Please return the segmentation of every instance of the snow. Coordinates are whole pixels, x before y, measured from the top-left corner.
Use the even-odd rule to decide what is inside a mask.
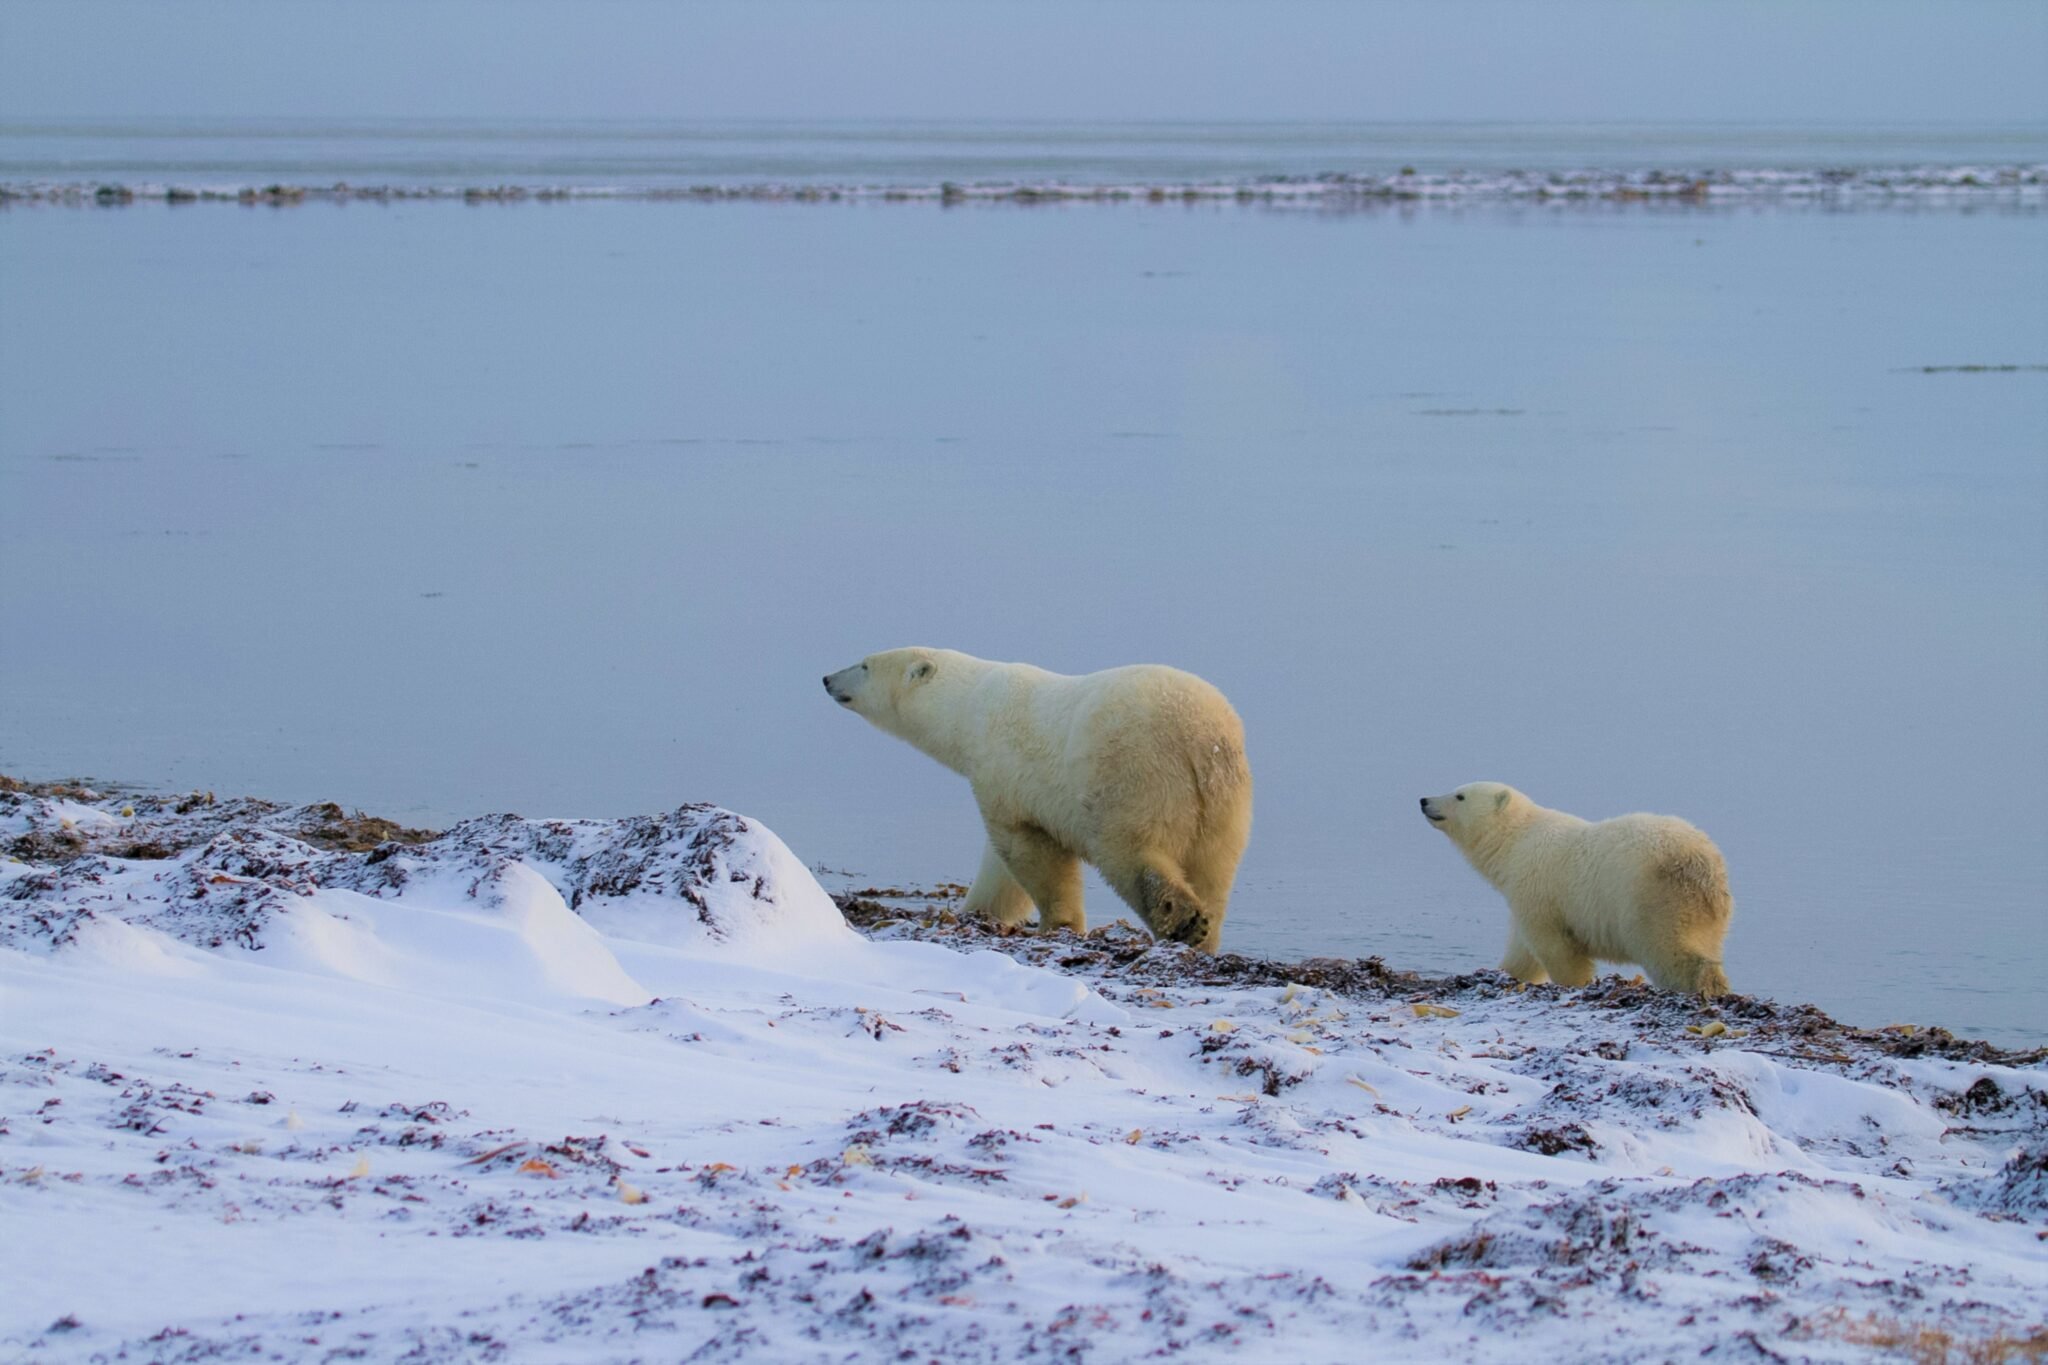
[[[1215,179],[1158,178],[1127,181],[1061,177],[900,183],[710,180],[692,183],[420,183],[174,184],[156,181],[0,181],[0,203],[123,204],[136,201],[258,203],[277,205],[424,200],[505,203],[557,200],[961,203],[966,202],[1232,202],[1345,208],[1385,203],[1680,202],[1849,204],[1951,202],[2039,205],[2048,189],[2048,164],[2023,163],[1800,167],[1675,167],[1663,169],[1489,170],[1464,169],[1386,174],[1336,172]]]
[[[1358,1359],[1637,1359],[1659,1350],[1861,1360],[1885,1323],[2007,1341],[2039,1332],[2048,1266],[2048,1085],[2043,1059],[1934,1035],[1847,1030],[1814,1011],[1739,999],[1708,1008],[1610,978],[1582,991],[1518,990],[1496,974],[1428,981],[1368,962],[1209,960],[1118,925],[1084,936],[1008,936],[900,905],[836,907],[796,856],[758,822],[708,805],[625,821],[474,820],[424,843],[370,842],[332,808],[21,792],[0,796],[0,1213],[0,1351],[12,1358],[703,1359]]]

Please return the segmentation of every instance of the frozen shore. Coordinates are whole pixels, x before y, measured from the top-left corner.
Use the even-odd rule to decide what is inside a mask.
[[[1512,1360],[2041,1358],[2048,1353],[2048,1049],[2014,1052],[1920,1028],[1850,1030],[1812,1009],[1737,998],[1706,1006],[1609,977],[1582,991],[1523,990],[1496,973],[1428,979],[1368,961],[1203,958],[1115,923],[1085,936],[1000,935],[904,895],[830,898],[798,857],[755,820],[707,805],[623,821],[470,820],[437,837],[321,807],[0,785],[0,1283],[0,1347],[10,1359],[761,1359],[1279,1359]]]
[[[142,201],[287,206],[295,204],[448,200],[475,204],[588,200],[675,201],[978,203],[1236,203],[1341,210],[1417,204],[1823,204],[1831,207],[1916,204],[1971,204],[2036,208],[2048,201],[2048,164],[2008,164],[1809,168],[1690,168],[1641,170],[1419,171],[1409,167],[1391,175],[1339,173],[1226,179],[1111,181],[1060,178],[886,183],[732,180],[693,183],[414,182],[376,183],[281,181],[262,183],[108,180],[26,180],[0,182],[0,208],[10,203],[114,206]]]

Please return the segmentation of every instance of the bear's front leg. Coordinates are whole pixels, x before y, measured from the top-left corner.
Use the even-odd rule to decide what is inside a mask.
[[[1211,914],[1171,861],[1155,855],[1128,862],[1106,861],[1099,866],[1107,882],[1134,911],[1156,939],[1186,943],[1204,952],[1216,952],[1220,941],[1221,919]]]
[[[1189,944],[1203,951],[1215,952],[1220,938],[1220,923],[1210,917],[1190,886],[1167,865],[1148,864],[1139,876],[1140,913],[1156,938]]]
[[[1080,860],[1035,825],[988,825],[991,844],[1012,877],[1037,907],[1040,932],[1064,929],[1086,932]]]
[[[1031,897],[1011,874],[993,842],[989,841],[985,845],[980,865],[963,904],[963,914],[989,922],[1006,925],[1022,925],[1029,920],[1033,909]]]
[[[1548,975],[1539,959],[1523,938],[1520,929],[1511,925],[1508,943],[1500,969],[1524,983],[1538,984],[1548,980]]]
[[[1592,957],[1568,931],[1535,929],[1524,925],[1521,932],[1528,946],[1552,981],[1559,986],[1574,988],[1591,984],[1596,974],[1596,965]]]

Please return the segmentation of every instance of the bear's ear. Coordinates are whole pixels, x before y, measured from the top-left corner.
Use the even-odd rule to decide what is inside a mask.
[[[1495,810],[1498,811],[1506,805],[1512,793],[1507,789],[1503,789],[1496,794],[1494,805]]]
[[[936,669],[933,662],[929,660],[921,660],[912,666],[908,675],[910,681],[919,681],[932,675]]]

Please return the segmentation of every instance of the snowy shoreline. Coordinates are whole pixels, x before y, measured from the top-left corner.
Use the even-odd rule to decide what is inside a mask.
[[[0,181],[0,204],[111,206],[140,202],[264,205],[423,201],[494,203],[577,201],[1006,204],[1097,203],[1236,203],[1338,210],[1425,204],[1822,204],[1830,206],[1967,205],[2038,207],[2048,203],[2048,164],[2022,163],[1949,166],[1531,171],[1403,171],[1385,175],[1341,173],[1214,180],[1109,181],[1050,179],[870,183],[723,179],[696,183],[409,182],[361,183],[278,180],[260,183],[102,179]]]
[[[11,1359],[274,1358],[822,1360],[881,1355],[954,1360],[1183,1358],[1406,1359],[1945,1358],[1936,1348],[2048,1352],[2039,1288],[2048,1272],[2048,1049],[2009,1051],[1924,1028],[1848,1029],[1813,1009],[1735,998],[1707,1006],[1610,977],[1580,991],[1521,989],[1495,972],[1429,979],[1367,961],[1206,958],[1114,924],[1084,936],[1001,934],[902,896],[829,897],[793,852],[755,821],[708,805],[623,821],[470,820],[437,837],[321,807],[0,785],[0,1213],[7,1221],[0,1342]]]

